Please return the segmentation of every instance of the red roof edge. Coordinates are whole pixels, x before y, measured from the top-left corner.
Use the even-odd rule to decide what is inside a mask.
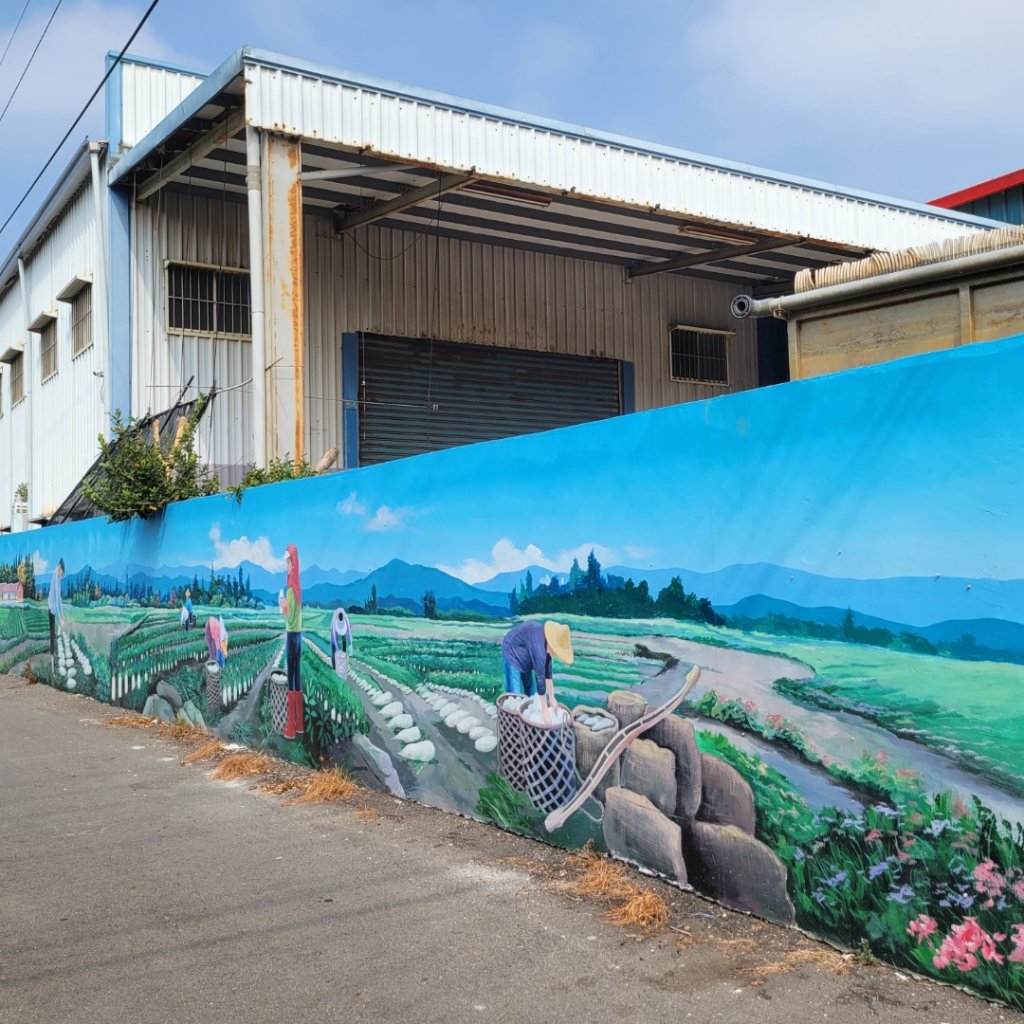
[[[1017,170],[936,199],[930,200],[928,204],[951,209],[1019,185],[1024,184],[1024,168]]]

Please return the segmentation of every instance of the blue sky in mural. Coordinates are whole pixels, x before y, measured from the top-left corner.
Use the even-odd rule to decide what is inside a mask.
[[[540,435],[466,448],[293,485],[248,491],[241,507],[225,496],[175,508],[160,527],[138,523],[125,532],[82,523],[60,543],[75,550],[73,562],[103,567],[119,561],[147,563],[144,554],[161,534],[164,565],[236,566],[242,559],[282,573],[284,546],[296,542],[305,566],[369,571],[394,558],[439,567],[472,583],[532,564],[563,572],[593,547],[604,566],[679,567],[705,572],[736,563],[771,562],[835,577],[869,578],[910,575],[1024,578],[1024,546],[1019,521],[1024,410],[1010,389],[995,387],[995,376],[1024,377],[1024,340],[1016,339],[847,374]],[[333,504],[334,522],[306,531],[306,514]],[[971,437],[984,452],[1003,451],[1003,462],[973,458]],[[39,564],[45,567],[60,556],[39,538]]]

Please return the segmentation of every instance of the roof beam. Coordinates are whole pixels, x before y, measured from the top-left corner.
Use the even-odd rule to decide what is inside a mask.
[[[801,240],[790,238],[776,238],[752,244],[715,248],[703,253],[682,256],[654,263],[637,264],[628,268],[627,274],[630,279],[660,273],[700,266],[765,252],[793,245]]]
[[[245,112],[242,106],[232,111],[221,121],[203,135],[188,148],[175,157],[139,185],[135,194],[136,201],[143,201],[149,198],[168,182],[226,142],[245,126]]]
[[[343,233],[357,226],[373,222],[440,196],[445,193],[463,186],[477,177],[473,170],[468,173],[451,174],[389,200],[377,203],[364,209],[338,216],[336,223],[337,233]]]

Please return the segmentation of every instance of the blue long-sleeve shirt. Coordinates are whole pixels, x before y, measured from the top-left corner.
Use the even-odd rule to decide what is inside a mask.
[[[504,637],[502,643],[502,655],[506,662],[522,673],[533,671],[536,679],[537,692],[542,695],[546,693],[546,680],[552,677],[552,661],[547,649],[543,622],[536,620],[528,620],[512,628]]]

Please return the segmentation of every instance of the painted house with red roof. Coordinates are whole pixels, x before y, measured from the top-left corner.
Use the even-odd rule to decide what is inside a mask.
[[[0,583],[0,604],[19,603],[24,600],[24,590],[21,582],[15,583]]]

